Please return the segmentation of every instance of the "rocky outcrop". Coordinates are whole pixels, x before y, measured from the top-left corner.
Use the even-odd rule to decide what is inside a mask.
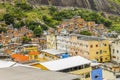
[[[29,3],[34,5],[37,4],[42,5],[40,4],[45,5],[49,5],[50,4],[56,6],[64,6],[77,7],[91,9],[98,11],[103,11],[111,13],[118,14],[120,13],[120,5],[116,4],[114,1],[106,0],[28,0]]]

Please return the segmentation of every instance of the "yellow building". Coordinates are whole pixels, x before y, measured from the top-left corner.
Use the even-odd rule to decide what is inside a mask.
[[[89,42],[90,47],[89,45],[89,51],[90,59],[93,60],[97,60],[99,62],[106,62],[110,61],[110,56],[109,45],[109,41],[108,40],[104,40],[100,39],[102,40],[90,41]]]
[[[47,35],[47,49],[56,49],[56,36],[53,34],[49,34],[51,35]]]
[[[50,60],[56,60],[62,58],[69,57],[69,55],[65,52],[67,51],[53,49],[47,49],[45,50],[41,50],[41,55],[40,53],[41,58],[42,58],[49,61]]]
[[[106,39],[104,39],[96,37],[89,36],[77,35],[71,35],[71,39],[69,40],[71,40],[70,53],[72,55],[78,55],[82,56],[91,60],[97,60],[99,62],[106,62],[110,61],[110,56],[109,45],[109,41]]]
[[[37,51],[32,51],[30,52],[29,53],[29,59],[32,60],[37,60],[38,62],[40,53]]]
[[[91,65],[90,67],[91,61],[88,60],[82,57],[78,56],[73,56],[75,57],[71,57],[63,59],[62,59],[51,61],[41,63],[37,64],[38,63],[31,65],[37,67],[43,70],[57,71],[60,72],[67,72],[68,73],[80,75],[80,80],[91,80]]]
[[[38,51],[38,45],[36,44],[27,44],[23,45],[23,47],[24,51],[28,51],[29,52],[34,51]]]

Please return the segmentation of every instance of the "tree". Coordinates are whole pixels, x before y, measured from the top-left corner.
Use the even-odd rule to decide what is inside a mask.
[[[115,32],[120,33],[120,24],[114,24],[112,28],[112,30],[117,31]]]
[[[49,8],[49,10],[51,15],[55,15],[54,14],[57,10],[57,8],[52,6]]]
[[[24,22],[22,21],[19,22],[14,25],[14,28],[21,28],[21,27],[25,26]]]
[[[17,7],[23,10],[28,11],[29,11],[33,9],[33,7],[26,3],[17,3],[16,6]]]
[[[83,35],[91,36],[92,34],[90,32],[86,31],[81,31],[80,34]]]
[[[13,16],[9,14],[5,14],[3,18],[4,18],[5,22],[7,25],[14,24],[14,16]]]
[[[45,30],[49,29],[47,28],[49,27],[45,24],[40,24],[42,29]]]
[[[40,27],[42,26],[39,26],[35,28],[33,32],[35,33],[33,34],[37,37],[40,37],[42,35],[43,31],[44,30]]]
[[[28,43],[32,40],[31,39],[26,37],[25,35],[22,39],[22,43]]]
[[[31,21],[26,25],[28,26],[30,30],[34,30],[35,28],[36,27],[40,25],[41,24],[33,21]]]
[[[6,32],[8,30],[6,28],[2,27],[0,27],[0,34],[2,32]]]

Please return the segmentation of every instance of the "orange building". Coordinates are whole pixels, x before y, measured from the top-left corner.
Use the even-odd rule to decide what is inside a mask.
[[[21,63],[29,61],[29,57],[21,54],[12,54],[11,56],[13,60],[17,62],[21,62]]]

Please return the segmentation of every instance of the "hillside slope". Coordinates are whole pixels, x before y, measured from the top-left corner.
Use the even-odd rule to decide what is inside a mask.
[[[37,4],[49,5],[50,4],[56,6],[66,6],[77,7],[90,9],[98,11],[103,11],[114,14],[120,14],[120,1],[118,0],[27,0],[28,2],[34,5]]]
[[[48,0],[0,0],[0,27],[0,32],[2,32],[4,28],[2,27],[4,26],[6,27],[10,25],[14,27],[15,28],[19,28],[22,26],[26,26],[30,29],[34,31],[35,31],[42,28],[42,30],[47,30],[49,27],[56,28],[56,26],[60,24],[61,22],[62,21],[66,19],[70,19],[75,16],[80,16],[87,21],[94,21],[98,24],[103,24],[111,31],[115,30],[115,31],[120,33],[120,17],[115,15],[107,14],[101,11],[105,11],[116,14],[119,14],[119,10],[117,8],[119,8],[119,4],[120,2],[118,0],[114,0],[114,3],[113,0],[66,0],[50,0],[48,3]],[[63,8],[51,6],[36,6],[39,5],[44,5],[42,4],[46,5],[67,6],[78,6],[82,7],[83,9],[80,8],[70,8],[68,7],[67,9],[63,7]],[[95,11],[93,11],[90,9],[97,10]],[[112,4],[111,8],[107,8],[111,6]],[[96,11],[98,10],[99,10],[97,13]],[[112,5],[113,3],[115,6]],[[84,8],[88,8],[86,9],[85,10]],[[41,28],[39,27],[40,25],[41,27]],[[103,1],[105,2],[102,2]],[[28,4],[29,3],[31,4]]]

